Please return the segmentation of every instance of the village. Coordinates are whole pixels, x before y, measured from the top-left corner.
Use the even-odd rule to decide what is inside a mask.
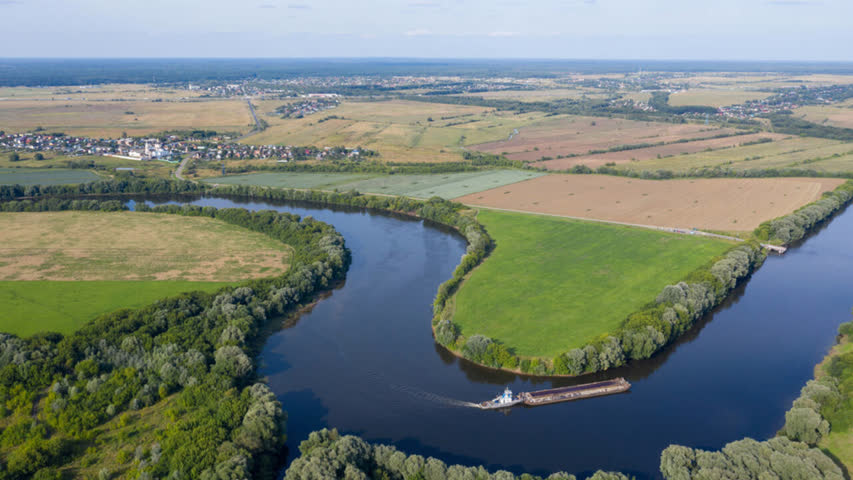
[[[204,161],[218,161],[228,159],[244,160],[253,159],[274,159],[282,163],[305,160],[331,160],[348,159],[357,161],[365,157],[378,156],[377,152],[360,148],[299,146],[283,145],[248,145],[230,142],[219,142],[207,140],[197,140],[191,136],[173,135],[166,135],[162,137],[142,138],[131,137],[116,139],[101,139],[67,136],[63,134],[21,133],[10,133],[0,132],[0,149],[4,150],[30,152],[52,152],[68,156],[82,156],[87,155],[108,156],[131,160],[146,161],[163,161],[177,164],[183,157]]]

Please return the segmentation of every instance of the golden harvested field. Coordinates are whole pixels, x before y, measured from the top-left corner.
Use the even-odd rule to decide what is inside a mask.
[[[835,155],[843,156],[853,152],[853,144],[833,140],[814,138],[791,137],[773,142],[691,154],[665,158],[623,163],[619,167],[635,171],[669,170],[675,172],[686,172],[693,169],[720,167],[731,168],[740,170],[774,168],[815,168],[825,160],[836,159]],[[834,162],[841,172],[853,171],[853,164],[846,166],[840,163]]]
[[[549,170],[565,170],[577,165],[584,165],[594,169],[609,163],[619,165],[631,162],[656,159],[660,157],[668,157],[736,147],[745,143],[754,142],[764,138],[779,140],[790,137],[786,135],[771,133],[759,133],[755,134],[741,135],[682,143],[677,143],[647,148],[622,151],[560,159],[551,160],[535,163],[536,167],[543,167]]]
[[[853,128],[853,104],[849,103],[828,106],[807,106],[796,109],[795,114],[811,122],[842,128]]]
[[[792,88],[800,85],[817,86],[823,86],[853,83],[853,76],[849,75],[825,74],[799,75],[789,75],[774,73],[761,74],[757,73],[731,73],[721,72],[715,74],[711,73],[692,76],[679,80],[692,86],[717,88],[723,86],[735,89],[746,89],[750,90],[780,88]]]
[[[511,140],[505,140],[477,145],[472,148],[481,151],[498,154],[505,153],[509,159],[525,161],[539,161],[543,156],[555,158],[559,155],[586,154],[592,150],[604,150],[615,146],[646,143],[671,142],[684,139],[703,138],[735,132],[731,129],[695,124],[676,124],[638,121],[610,118],[572,116],[566,117],[552,118],[521,129]]]
[[[219,131],[245,132],[250,130],[252,120],[244,100],[222,100],[172,101],[155,102],[139,100],[123,101],[6,100],[0,102],[0,129],[9,132],[25,132],[40,127],[51,132],[58,131],[71,135],[118,138],[124,131],[131,135],[142,135],[174,129],[211,129]]]
[[[840,179],[815,179],[793,178],[767,179],[708,179],[652,181],[600,175],[548,175],[542,177],[457,198],[456,201],[475,206],[656,226],[724,231],[751,231],[764,221],[787,214],[806,204],[819,199],[822,193],[833,189],[845,181]]]
[[[464,146],[506,138],[517,128],[537,122],[545,117],[545,113],[528,113],[496,112],[490,108],[394,100],[378,102],[344,102],[339,107],[297,119],[283,119],[271,113],[279,106],[287,102],[265,101],[256,103],[259,116],[268,122],[270,127],[264,131],[246,138],[242,142],[250,144],[274,144],[363,147],[379,151],[384,161],[399,162],[440,162],[461,160]],[[319,122],[332,114],[340,118]]]
[[[0,87],[0,101],[7,100],[20,100],[24,99],[35,100],[66,101],[70,100],[79,101],[98,101],[107,100],[111,101],[126,100],[175,100],[196,98],[205,93],[199,90],[190,91],[186,89],[166,88],[140,84],[109,84],[105,85],[73,86],[33,87]]]
[[[73,211],[69,212],[23,213],[0,213],[0,281],[41,280],[79,281],[102,280],[173,280],[222,282],[279,275],[287,269],[290,248],[262,234],[212,219],[164,214],[122,212],[108,213]]]
[[[724,89],[694,88],[687,90],[675,93],[669,96],[669,104],[673,106],[700,105],[710,106],[719,108],[720,107],[744,103],[749,100],[760,100],[773,95],[768,92],[751,91],[739,89]]]
[[[553,89],[521,90],[505,90],[481,92],[459,95],[460,96],[481,97],[485,99],[512,100],[527,102],[545,101],[549,101],[568,98],[573,99],[578,99],[585,96],[589,98],[603,98],[608,96],[606,92],[594,89],[576,89],[557,88]]]

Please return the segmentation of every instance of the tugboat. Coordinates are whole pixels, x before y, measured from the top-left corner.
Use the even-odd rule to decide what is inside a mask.
[[[482,402],[478,404],[481,409],[499,409],[508,408],[523,402],[523,399],[519,396],[513,397],[513,393],[509,387],[506,387],[502,394],[489,401]]]

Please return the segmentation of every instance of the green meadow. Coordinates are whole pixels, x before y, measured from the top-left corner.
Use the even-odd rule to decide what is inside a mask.
[[[42,169],[17,168],[0,168],[0,185],[48,185],[71,184],[85,183],[97,180],[102,178],[89,171],[85,170],[60,169],[58,168]]]
[[[332,173],[259,173],[211,178],[205,179],[206,182],[219,184],[250,185],[286,188],[331,190],[347,191],[352,190],[367,193],[408,196],[418,198],[429,198],[435,196],[450,199],[542,176],[545,173],[519,170],[486,170],[482,171],[439,174],[425,174],[415,175],[405,174],[383,175]]]
[[[549,357],[583,345],[598,336],[617,328],[628,315],[654,299],[665,286],[676,282],[731,247],[726,241],[542,216],[481,210],[478,218],[496,242],[496,248],[462,285],[455,298],[455,321],[460,327],[463,335],[482,334],[504,343],[519,355]]]
[[[10,333],[24,337],[40,332],[49,331],[68,334],[100,315],[120,309],[141,307],[160,299],[190,291],[203,291],[212,292],[229,283],[225,282],[158,281],[0,281],[0,303],[3,307],[0,316],[0,332]]]

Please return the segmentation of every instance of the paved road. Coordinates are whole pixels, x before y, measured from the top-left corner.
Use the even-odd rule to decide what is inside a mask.
[[[240,141],[263,130],[263,128],[258,118],[255,110],[250,98],[246,98],[247,105],[254,122],[255,122],[255,128],[249,132],[238,138],[236,141]]]
[[[178,166],[175,171],[175,177],[179,179],[180,180],[185,180],[187,179],[183,177],[183,171],[190,159],[188,156],[185,156]]]

